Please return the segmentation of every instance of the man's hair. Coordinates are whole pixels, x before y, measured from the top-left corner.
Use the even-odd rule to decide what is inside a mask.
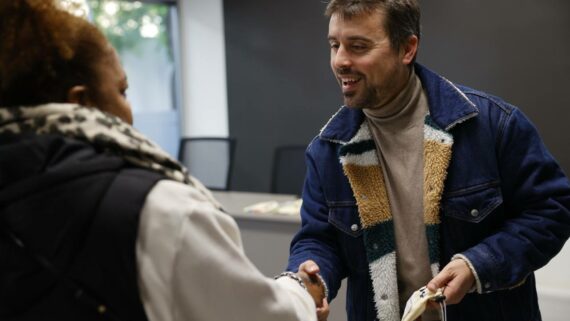
[[[59,9],[53,0],[0,0],[0,38],[2,43],[0,47],[0,106],[4,107],[42,104],[52,102],[66,102],[69,89],[76,85],[85,85],[93,88],[99,81],[99,66],[109,47],[107,40],[97,28],[86,20]]]
[[[396,51],[404,45],[410,36],[415,35],[420,39],[420,8],[417,0],[331,0],[328,4],[325,11],[325,15],[330,18],[334,13],[343,18],[347,19],[364,14],[373,14],[382,12],[386,14],[385,28],[389,36],[391,45]]]

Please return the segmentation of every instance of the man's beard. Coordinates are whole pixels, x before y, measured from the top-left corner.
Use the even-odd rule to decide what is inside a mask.
[[[348,106],[348,107],[360,109],[365,108],[373,108],[380,105],[381,102],[380,93],[377,88],[366,86],[363,93],[359,97],[358,92],[353,92],[347,95],[343,94],[344,100],[344,105]],[[354,71],[349,68],[341,68],[336,70],[336,76],[338,80],[343,76],[354,75],[359,77],[361,82],[367,85],[366,79],[364,75],[356,71]],[[339,80],[339,83],[341,90],[343,85],[342,80]]]
[[[377,89],[372,87],[366,86],[363,93],[359,96],[356,92],[349,96],[351,97],[344,96],[344,104],[349,107],[358,109],[369,108],[374,108],[380,106],[381,102],[380,93]]]

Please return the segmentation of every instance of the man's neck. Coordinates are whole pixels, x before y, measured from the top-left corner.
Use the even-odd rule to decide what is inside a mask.
[[[377,118],[381,119],[384,118],[390,118],[402,112],[405,107],[409,105],[412,100],[417,93],[417,87],[419,80],[416,75],[413,69],[411,69],[408,78],[403,87],[398,93],[397,95],[387,102],[379,106],[372,108],[364,108],[363,110],[367,117],[372,119]]]

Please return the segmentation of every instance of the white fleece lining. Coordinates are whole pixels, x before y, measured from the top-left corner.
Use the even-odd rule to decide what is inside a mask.
[[[453,142],[453,137],[449,134],[443,131],[435,129],[428,125],[424,125],[424,139],[428,141],[436,141],[443,144],[447,145],[451,145]]]
[[[350,164],[351,165],[356,165],[365,167],[378,165],[378,159],[376,153],[376,149],[371,150],[360,154],[355,155],[353,154],[349,154],[340,157],[341,164],[346,165]]]
[[[399,298],[397,286],[396,263],[396,256],[395,252],[392,252],[383,256],[374,262],[370,264],[370,273],[373,285],[374,296],[374,300],[376,307],[378,319],[389,321],[399,321]]]

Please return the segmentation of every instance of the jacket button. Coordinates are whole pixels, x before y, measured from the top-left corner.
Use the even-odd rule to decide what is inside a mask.
[[[487,281],[484,285],[485,289],[487,289],[491,287],[491,284],[488,282]]]
[[[374,250],[378,250],[379,247],[377,243],[373,243],[372,247],[373,247]]]
[[[353,224],[351,227],[351,229],[354,233],[355,232],[358,230],[358,225],[357,224]]]
[[[470,213],[472,215],[470,216],[477,217],[479,215],[479,211],[476,209],[472,209]]]

